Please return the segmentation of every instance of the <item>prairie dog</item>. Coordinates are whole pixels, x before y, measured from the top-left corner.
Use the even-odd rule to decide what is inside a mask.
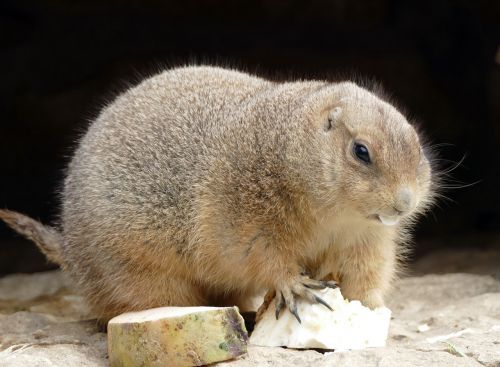
[[[60,228],[54,229],[15,212],[0,210],[0,217],[15,229],[35,241],[46,255],[70,274],[100,319],[106,320],[122,312],[169,305],[186,306],[233,303],[239,305],[248,297],[263,291],[275,292],[293,312],[296,296],[315,300],[307,289],[332,285],[324,280],[338,280],[346,298],[359,300],[369,307],[381,306],[397,270],[412,224],[417,216],[427,210],[432,202],[435,182],[429,158],[415,130],[398,110],[374,94],[350,82],[303,81],[276,83],[233,70],[201,66],[169,70],[145,80],[121,95],[101,112],[81,140],[68,169],[64,185]]]

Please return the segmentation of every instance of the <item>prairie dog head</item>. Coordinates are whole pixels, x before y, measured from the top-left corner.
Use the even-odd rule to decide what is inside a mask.
[[[321,194],[326,203],[332,200],[332,205],[348,210],[361,218],[365,218],[386,226],[394,226],[401,220],[406,220],[423,211],[430,205],[432,193],[432,172],[430,163],[416,131],[401,113],[392,106],[368,91],[352,83],[342,83],[318,93],[320,102],[317,106],[316,127],[320,136],[318,146],[319,150],[322,180]]]

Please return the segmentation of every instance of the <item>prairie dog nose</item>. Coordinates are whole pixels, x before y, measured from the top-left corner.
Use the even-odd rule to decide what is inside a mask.
[[[399,189],[396,195],[396,200],[394,208],[398,214],[402,214],[406,213],[410,211],[414,208],[415,202],[415,196],[413,192],[410,188],[405,186],[405,187]]]

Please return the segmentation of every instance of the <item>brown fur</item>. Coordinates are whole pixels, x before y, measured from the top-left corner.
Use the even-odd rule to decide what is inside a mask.
[[[306,81],[275,83],[235,71],[209,67],[187,67],[167,71],[148,79],[120,96],[102,112],[83,138],[70,164],[63,194],[61,254],[50,258],[62,263],[100,317],[106,319],[122,312],[166,305],[183,306],[238,302],[263,290],[276,290],[286,295],[304,295],[301,272],[308,271],[314,279],[338,277],[345,297],[360,300],[371,307],[381,306],[396,272],[414,217],[428,208],[432,198],[433,184],[430,165],[414,129],[396,109],[373,94],[349,82],[331,84],[323,81]],[[411,190],[413,202],[402,210],[401,221],[396,226],[385,226],[376,219],[377,214],[392,216],[401,205],[397,192],[403,185]],[[362,141],[369,147],[373,162],[370,166],[360,162],[352,153],[353,139]]]

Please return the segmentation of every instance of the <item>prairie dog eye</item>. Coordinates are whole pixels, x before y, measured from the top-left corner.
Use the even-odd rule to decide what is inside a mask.
[[[369,153],[368,148],[364,145],[360,143],[355,142],[353,146],[353,152],[356,157],[361,161],[366,164],[370,164],[371,162],[370,154]]]

